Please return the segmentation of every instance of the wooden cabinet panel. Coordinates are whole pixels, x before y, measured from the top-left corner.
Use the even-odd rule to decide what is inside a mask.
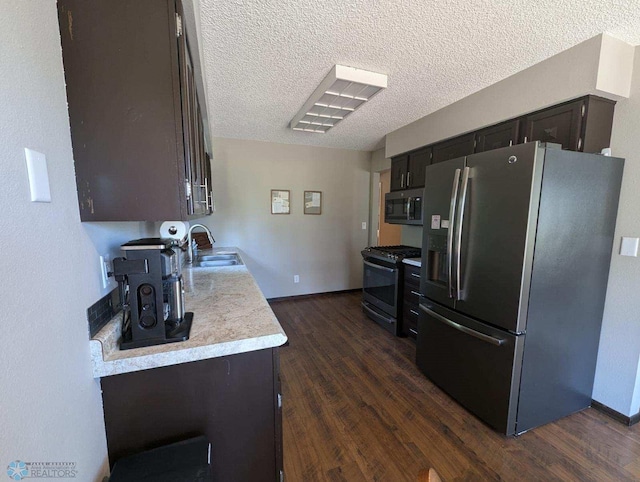
[[[171,219],[178,220],[206,213],[194,210],[193,181],[203,183],[202,171],[195,170],[192,161],[202,162],[202,152],[207,151],[201,130],[203,123],[199,111],[188,50],[181,14],[181,2],[174,0],[120,0],[116,5],[110,0],[58,0],[58,12],[81,221],[157,221]]]
[[[474,153],[474,148],[475,134],[471,133],[439,143],[433,146],[432,164],[445,161],[452,159],[469,155]]]
[[[401,190],[406,188],[406,175],[408,163],[408,155],[403,155],[392,158],[391,169],[390,190],[392,191]]]
[[[413,152],[408,155],[408,162],[406,180],[407,178],[406,186],[411,189],[424,187],[425,183],[425,174],[426,168],[431,162],[431,147]]]
[[[101,382],[109,461],[111,466],[120,458],[145,450],[202,434],[212,443],[211,460],[213,480],[230,481],[278,481],[282,467],[282,421],[279,400],[280,390],[278,349],[274,348],[181,364],[102,378]]]
[[[475,152],[477,153],[499,148],[506,147],[517,144],[519,140],[519,130],[520,120],[516,119],[508,122],[486,128],[476,132],[476,143]]]
[[[402,331],[403,335],[414,339],[414,341],[417,337],[417,327],[419,315],[418,306],[405,302],[403,304],[403,327]]]
[[[403,315],[401,329],[402,334],[411,338],[416,339],[417,335],[417,325],[420,296],[419,294],[420,278],[420,267],[404,264],[403,305]]]
[[[614,101],[593,96],[587,98],[582,132],[583,140],[582,151],[589,153],[600,153],[602,149],[610,147],[610,143],[615,105]]]
[[[525,128],[523,134],[523,142],[539,141],[556,143],[561,144],[563,149],[579,151],[581,147],[580,135],[582,126],[582,114],[585,103],[582,99],[575,102],[548,109],[525,117]]]
[[[613,101],[595,96],[588,96],[535,112],[461,136],[428,146],[408,155],[408,170],[412,171],[411,163],[412,157],[420,153],[425,153],[432,148],[431,164],[472,154],[509,146],[519,143],[532,141],[551,142],[561,144],[563,149],[593,153],[599,153],[602,149],[610,146],[610,142],[615,104]],[[418,187],[418,179],[423,185],[421,174],[410,175],[411,187]],[[407,159],[407,154],[393,159]],[[403,172],[398,164],[398,173]],[[398,174],[398,185],[400,185],[400,174]]]

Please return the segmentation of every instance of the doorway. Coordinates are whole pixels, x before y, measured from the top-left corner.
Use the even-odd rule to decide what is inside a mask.
[[[385,194],[390,192],[390,169],[380,172],[379,193],[378,218],[378,227],[377,246],[384,246],[401,245],[401,225],[384,223],[385,201]]]

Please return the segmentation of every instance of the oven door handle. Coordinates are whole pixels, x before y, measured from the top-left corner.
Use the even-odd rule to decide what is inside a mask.
[[[365,260],[364,259],[364,264],[376,269],[378,269],[389,272],[393,272],[397,271],[397,269],[391,268],[386,267],[381,265],[369,262]]]

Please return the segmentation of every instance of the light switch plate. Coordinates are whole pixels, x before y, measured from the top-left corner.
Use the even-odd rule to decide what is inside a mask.
[[[26,148],[25,149],[25,154],[27,165],[31,198],[31,202],[51,202],[51,198],[46,158],[45,154]]]
[[[621,245],[620,250],[620,255],[625,256],[637,257],[640,238],[622,237]]]

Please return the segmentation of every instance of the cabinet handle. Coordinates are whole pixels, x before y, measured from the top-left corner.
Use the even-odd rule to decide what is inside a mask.
[[[212,191],[209,190],[208,183],[208,179],[205,178],[205,183],[198,186],[203,189],[204,189],[205,195],[205,200],[203,201],[197,201],[198,204],[202,204],[205,205],[206,210],[212,212],[213,210],[213,198]]]
[[[577,150],[580,150],[582,146],[582,138],[580,138],[578,139]]]
[[[525,135],[524,140],[524,141],[522,142],[527,143],[527,135],[526,137]]]
[[[411,272],[411,276],[416,278],[420,278],[420,274],[412,273]]]
[[[410,311],[409,309],[410,313],[415,314],[413,315],[419,316],[419,313],[414,310],[410,309]]]
[[[402,188],[406,187],[404,185],[404,178],[405,176],[403,172],[401,175],[401,188]]]
[[[411,291],[410,290],[411,294],[415,295],[419,297],[420,297],[424,296],[420,293],[412,290]]]
[[[408,172],[407,175],[407,187],[410,187],[411,172]]]
[[[418,334],[416,330],[411,328],[409,330],[412,334],[416,335]]]
[[[185,180],[185,191],[188,204],[188,214],[194,214],[195,210],[194,204],[194,200],[192,194],[192,188],[191,183],[189,180]]]
[[[206,211],[210,213],[211,212],[210,199],[210,193],[208,185],[208,178],[205,177],[205,182],[204,186],[205,192],[205,207]]]

